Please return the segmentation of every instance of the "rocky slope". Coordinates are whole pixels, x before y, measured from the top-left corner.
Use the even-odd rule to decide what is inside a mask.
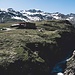
[[[72,55],[67,61],[67,66],[64,72],[64,75],[75,75],[75,49]]]
[[[69,21],[65,20],[54,20],[52,21],[46,21],[36,22],[37,29],[16,29],[8,31],[0,30],[0,75],[49,75],[58,73],[58,72],[58,68],[57,71],[53,71],[53,69],[57,63],[61,62],[67,58],[69,58],[70,57],[72,53],[75,48],[75,30],[71,23]],[[61,64],[62,66],[61,68],[63,69],[59,71],[59,72],[63,72],[65,71],[67,66],[67,62],[63,63],[65,64]]]
[[[22,21],[35,21],[48,20],[56,20],[54,19],[63,20],[68,20],[75,24],[75,14],[73,13],[68,14],[66,15],[58,12],[52,13],[48,13],[37,9],[23,10],[17,11],[11,8],[7,8],[9,9],[0,9],[0,22],[4,22],[17,21],[17,20]]]

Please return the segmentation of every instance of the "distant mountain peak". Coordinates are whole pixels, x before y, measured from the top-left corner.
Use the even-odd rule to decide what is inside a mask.
[[[45,12],[38,9],[34,9],[24,10],[17,11],[12,8],[7,8],[9,9],[0,9],[0,23],[2,19],[2,17],[5,22],[11,20],[12,21],[13,20],[17,21],[15,20],[19,20],[23,21],[21,20],[26,21],[34,21],[47,20],[58,20],[56,19],[61,20],[68,20],[72,22],[73,24],[75,21],[75,14],[73,13],[68,14],[66,15],[59,12],[49,13],[51,12]]]
[[[38,9],[30,9],[25,11],[33,13],[40,12],[44,12]]]
[[[12,8],[8,8],[7,10],[10,12],[16,11]]]

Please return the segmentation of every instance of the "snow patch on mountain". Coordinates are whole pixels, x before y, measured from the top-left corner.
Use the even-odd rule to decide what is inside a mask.
[[[8,10],[6,9],[1,8],[0,11],[3,11],[8,12]]]
[[[21,20],[27,21],[27,20],[21,17],[14,16],[10,18],[14,19]]]
[[[55,16],[53,16],[53,18],[58,19],[62,20],[61,19],[61,17]]]
[[[65,20],[72,20],[73,18],[74,17],[69,17]]]
[[[33,15],[40,14],[46,16],[44,15],[48,15],[43,12],[37,12],[37,10],[34,14],[34,12],[30,12],[25,10],[23,11],[23,10],[19,12],[25,15],[27,14],[28,15]]]
[[[28,18],[32,21],[37,21],[42,20],[38,17],[32,17],[28,16]]]
[[[55,13],[51,14],[52,17],[56,19],[61,19],[61,16],[59,16],[59,13]]]

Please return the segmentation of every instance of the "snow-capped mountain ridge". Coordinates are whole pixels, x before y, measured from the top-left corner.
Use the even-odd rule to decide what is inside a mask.
[[[60,20],[64,20],[75,21],[75,14],[73,13],[67,14],[67,15],[57,12],[53,13],[49,13],[48,11],[48,13],[40,10],[38,9],[22,10],[18,11],[17,11],[11,8],[7,8],[9,9],[0,9],[0,22],[3,18],[4,21],[5,19],[5,21],[10,19],[11,20],[17,20],[30,21],[34,21],[47,20],[56,20],[56,19]]]

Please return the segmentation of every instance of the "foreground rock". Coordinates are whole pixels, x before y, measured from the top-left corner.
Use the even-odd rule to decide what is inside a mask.
[[[67,66],[64,72],[64,75],[75,75],[75,49],[72,55],[67,61]]]
[[[50,75],[50,74],[52,71],[54,66],[58,63],[64,60],[71,55],[73,51],[75,48],[75,29],[74,29],[69,21],[63,20],[65,21],[44,21],[36,23],[37,27],[37,29],[18,29],[5,32],[5,31],[2,32],[1,30],[0,35],[0,75]],[[64,72],[66,67],[67,67],[66,65],[64,66],[62,66],[62,72]],[[39,31],[39,29],[42,29],[42,31]],[[63,63],[66,64],[66,63],[67,62]],[[56,71],[55,73],[57,73]],[[61,74],[61,71],[60,72]]]

